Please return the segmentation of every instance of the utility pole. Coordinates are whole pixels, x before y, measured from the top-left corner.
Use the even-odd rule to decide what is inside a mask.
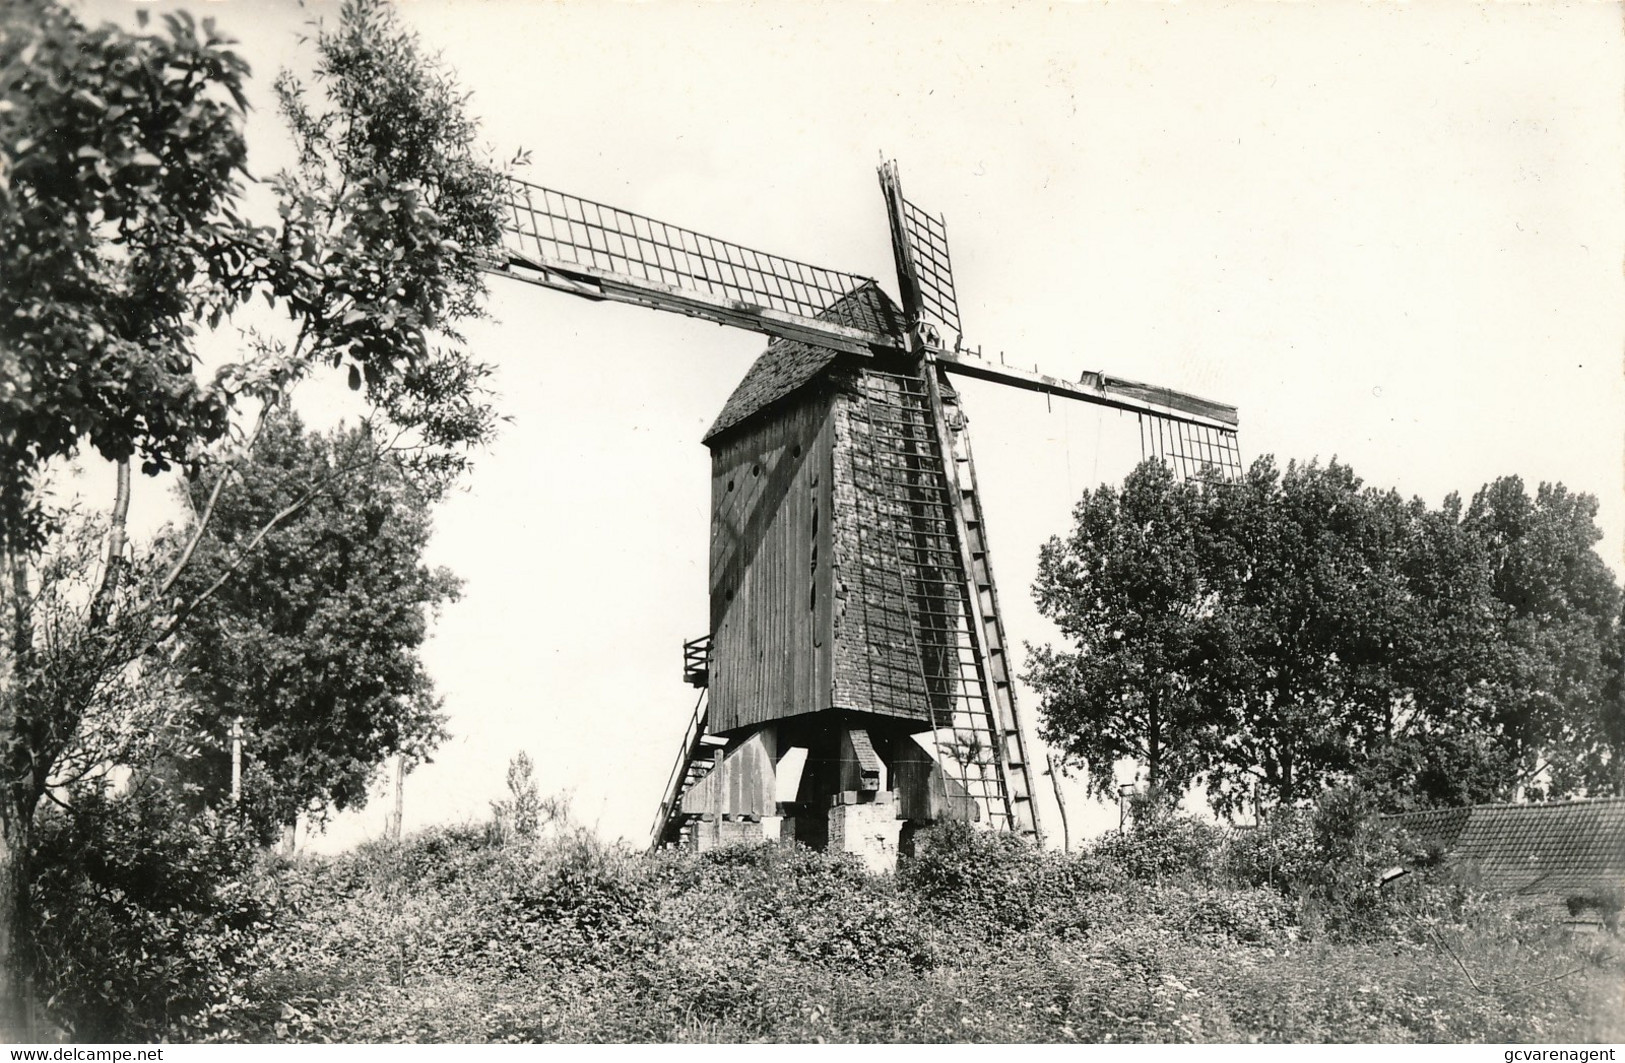
[[[399,842],[402,836],[404,761],[404,753],[397,753],[395,760],[393,809],[386,824],[386,832],[391,841]]]
[[[242,743],[244,733],[243,726],[243,718],[239,716],[233,720],[228,733],[231,741],[231,757],[232,765],[231,788],[231,799],[234,804],[239,803],[241,798]]]

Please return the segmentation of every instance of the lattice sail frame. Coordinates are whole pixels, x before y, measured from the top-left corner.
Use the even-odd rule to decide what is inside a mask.
[[[906,198],[902,200],[904,232],[914,263],[921,301],[921,317],[941,326],[945,337],[961,338],[962,331],[948,247],[945,218],[930,215]]]
[[[1237,431],[1152,415],[1138,416],[1143,459],[1163,460],[1175,475],[1183,479],[1193,479],[1209,474],[1208,470],[1216,471],[1221,480],[1232,482],[1239,481],[1243,474]]]
[[[983,827],[1038,835],[1032,809],[1017,810],[1018,796],[1030,794],[1030,787],[1010,777],[1010,761],[985,652],[973,627],[973,608],[953,513],[955,487],[944,463],[923,374],[866,369],[856,376],[850,456],[858,534],[857,604],[869,645],[866,656],[870,697],[896,708],[924,712],[942,779],[953,781],[958,798],[974,806]]]
[[[910,325],[928,324],[938,329],[944,339],[957,348],[963,334],[948,247],[945,218],[933,215],[903,197],[896,163],[888,161],[880,167],[880,179],[887,206],[895,260],[905,316]]]
[[[504,248],[511,254],[546,265],[571,266],[806,317],[813,318],[868,282],[867,278],[774,255],[512,177],[505,200]]]

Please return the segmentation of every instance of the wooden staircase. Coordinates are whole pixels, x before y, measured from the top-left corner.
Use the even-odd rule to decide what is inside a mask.
[[[707,733],[707,691],[702,687],[679,749],[679,754],[668,780],[664,796],[651,831],[651,848],[680,845],[687,842],[691,828],[681,809],[683,795],[715,766],[717,753],[726,747],[727,739]]]

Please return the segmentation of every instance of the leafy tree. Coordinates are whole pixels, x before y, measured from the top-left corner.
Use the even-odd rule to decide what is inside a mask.
[[[550,826],[564,827],[570,820],[570,800],[567,794],[540,795],[534,776],[534,764],[526,752],[522,751],[511,757],[506,774],[506,782],[510,797],[490,803],[493,817],[489,833],[501,844],[514,839],[535,840]]]
[[[1267,457],[1255,462],[1237,488],[1216,490],[1208,532],[1221,541],[1214,554],[1224,559],[1216,608],[1230,629],[1232,658],[1223,671],[1220,751],[1208,774],[1209,794],[1218,807],[1233,808],[1259,783],[1279,802],[1289,804],[1356,768],[1358,752],[1387,732],[1397,691],[1389,664],[1425,639],[1408,621],[1407,595],[1394,563],[1403,547],[1406,512],[1397,497],[1366,490],[1346,465],[1290,464],[1283,474]]]
[[[1439,510],[1367,487],[1341,463],[1277,466],[1264,457],[1236,484],[1181,484],[1141,466],[1118,494],[1105,488],[1084,496],[1071,537],[1046,545],[1034,595],[1072,643],[1068,650],[1038,649],[1028,678],[1042,693],[1045,736],[1093,770],[1097,792],[1108,790],[1115,761],[1132,757],[1169,788],[1204,779],[1214,808],[1233,811],[1256,785],[1284,806],[1351,779],[1392,808],[1506,799],[1521,785],[1532,795],[1606,791],[1619,784],[1622,717],[1619,589],[1596,553],[1595,500],[1544,484],[1532,500],[1514,477],[1486,486],[1465,510],[1454,495]],[[1145,711],[1171,690],[1179,692],[1172,714]]]
[[[216,741],[235,716],[244,720],[250,755],[264,771],[271,788],[246,795],[265,821],[290,826],[298,815],[363,805],[376,767],[395,752],[421,759],[443,736],[440,706],[418,656],[430,616],[457,593],[458,583],[448,571],[421,564],[431,528],[423,494],[377,446],[365,429],[340,429],[326,436],[307,432],[295,414],[279,414],[268,420],[251,459],[240,464],[216,503],[213,519],[177,590],[184,596],[203,600],[181,627],[174,663],[191,700],[182,723],[209,752],[193,759],[186,774],[217,805],[228,792],[231,765]],[[312,486],[337,479],[347,484],[343,493],[323,491],[259,542],[218,590],[205,598],[201,592],[232,567],[235,550]],[[213,494],[215,470],[188,481],[184,489],[195,507]]]
[[[1491,592],[1500,610],[1499,637],[1490,681],[1488,722],[1503,756],[1516,767],[1516,782],[1528,785],[1531,795],[1570,793],[1583,788],[1611,790],[1618,764],[1609,757],[1615,747],[1609,737],[1621,732],[1619,701],[1608,697],[1609,654],[1618,637],[1620,590],[1593,546],[1602,536],[1595,524],[1597,501],[1590,495],[1570,493],[1562,484],[1542,484],[1532,499],[1519,477],[1502,477],[1477,492],[1463,522],[1483,544],[1488,557]]]
[[[1025,679],[1043,693],[1043,738],[1089,769],[1088,787],[1103,798],[1113,796],[1115,762],[1128,757],[1144,765],[1151,787],[1179,792],[1209,764],[1213,698],[1202,693],[1228,649],[1228,633],[1214,611],[1213,567],[1200,554],[1211,542],[1200,533],[1206,500],[1194,484],[1177,482],[1165,464],[1149,461],[1130,473],[1120,492],[1106,485],[1085,494],[1074,510],[1074,528],[1067,539],[1053,538],[1042,548],[1034,594],[1041,613],[1056,623],[1073,647],[1069,651],[1029,647],[1031,663]]]
[[[105,699],[140,670],[157,671],[187,617],[225,585],[271,531],[341,482],[310,486],[243,542],[217,578],[189,598],[176,592],[203,540],[232,469],[255,447],[268,411],[317,366],[342,368],[426,489],[444,488],[495,424],[481,385],[487,369],[469,360],[454,332],[458,321],[476,312],[483,291],[477,264],[499,236],[501,175],[481,161],[455,85],[418,47],[382,0],[345,0],[335,27],[318,28],[316,82],[307,88],[284,76],[277,89],[299,153],[296,169],[271,180],[278,220],[257,225],[240,210],[244,64],[210,22],[169,15],[158,33],[86,26],[53,0],[0,0],[0,460],[0,542],[5,580],[0,656],[0,1027],[20,1027],[27,1009],[22,944],[29,933],[28,866],[35,812],[75,750],[95,750],[85,724],[115,714]],[[136,458],[149,475],[173,465],[216,470],[188,537],[137,550],[125,532]],[[115,493],[105,516],[89,523],[51,510],[45,500],[52,464],[87,452],[113,464]],[[250,332],[244,359],[206,380],[191,345],[200,326],[219,327],[255,293],[289,315],[287,329]],[[89,579],[83,610],[48,616],[52,557],[81,554],[78,527],[101,528],[100,573]]]

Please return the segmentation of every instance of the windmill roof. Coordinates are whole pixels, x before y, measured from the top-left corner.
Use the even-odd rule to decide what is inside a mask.
[[[1495,891],[1530,894],[1560,893],[1625,886],[1625,797],[1538,804],[1481,805],[1389,816],[1421,843],[1443,848],[1450,862],[1474,866],[1481,885]]]
[[[840,355],[837,351],[796,341],[774,340],[753,364],[728,399],[703,439],[707,443],[784,400],[820,375]],[[903,327],[902,310],[871,280],[842,298],[818,315],[819,319],[888,335],[900,334]]]

